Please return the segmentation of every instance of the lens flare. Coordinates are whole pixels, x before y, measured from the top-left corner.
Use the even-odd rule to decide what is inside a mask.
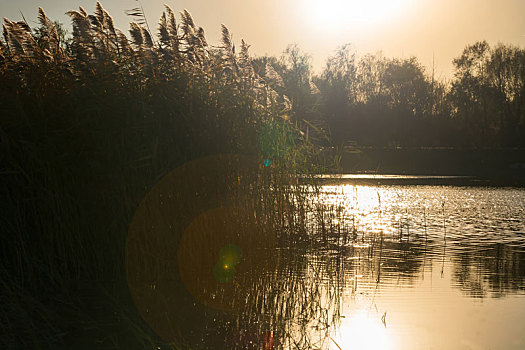
[[[234,267],[241,261],[242,256],[242,252],[240,247],[234,244],[228,244],[221,248],[219,255],[219,258],[221,262],[225,265],[231,266]]]
[[[221,248],[219,255],[219,261],[214,265],[213,269],[213,273],[214,277],[218,282],[223,283],[227,283],[232,281],[235,275],[236,270],[236,266],[240,263],[242,256],[242,252],[239,246],[232,244],[228,244]]]
[[[231,265],[225,264],[223,262],[219,261],[214,265],[213,270],[213,275],[216,280],[221,283],[227,283],[232,281],[235,275],[235,267]]]

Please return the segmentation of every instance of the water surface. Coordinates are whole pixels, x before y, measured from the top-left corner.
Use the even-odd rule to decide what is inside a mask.
[[[322,201],[330,203],[343,203],[345,209],[341,224],[350,226],[363,241],[358,245],[351,241],[345,248],[343,262],[345,284],[341,299],[341,321],[332,338],[331,349],[525,349],[525,322],[523,318],[525,307],[525,193],[524,189],[504,188],[438,186],[369,186],[333,185],[323,187]],[[334,242],[334,251],[340,252],[340,242]]]
[[[130,290],[142,317],[161,338],[182,348],[203,349],[323,349],[327,350],[352,349],[414,350],[429,349],[525,349],[525,189],[452,185],[443,179],[448,185],[413,185],[406,183],[363,184],[334,179],[319,188],[301,185],[280,188],[277,195],[250,194],[250,185],[241,191],[239,205],[209,200],[221,183],[212,182],[209,188],[197,177],[191,177],[196,184],[180,183],[180,176],[174,176],[175,182],[166,182],[150,193],[139,209],[129,234],[127,245],[127,273]],[[242,177],[236,176],[229,182],[238,183]],[[277,191],[270,185],[268,191]]]

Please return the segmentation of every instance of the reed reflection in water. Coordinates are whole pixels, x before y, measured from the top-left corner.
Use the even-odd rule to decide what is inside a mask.
[[[428,186],[368,186],[336,185],[325,186],[310,196],[306,235],[285,239],[247,208],[221,206],[205,212],[192,222],[184,232],[159,237],[159,242],[149,242],[155,259],[147,269],[143,252],[128,271],[132,293],[144,318],[166,342],[195,349],[522,349],[525,344],[525,326],[521,319],[525,304],[525,193],[524,189]],[[211,272],[220,257],[222,248],[233,244],[242,252],[242,259],[236,263],[234,277],[218,281]],[[139,235],[130,239],[142,253],[145,245]],[[166,227],[175,219],[160,213],[158,221],[167,220]],[[166,247],[178,247],[178,261],[168,259],[175,253]]]

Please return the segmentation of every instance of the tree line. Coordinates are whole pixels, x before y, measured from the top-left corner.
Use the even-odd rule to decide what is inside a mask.
[[[525,49],[513,45],[501,44],[492,47],[485,41],[467,45],[461,54],[453,60],[454,76],[450,79],[436,79],[433,72],[427,72],[415,56],[405,59],[384,57],[381,53],[359,56],[347,45],[342,46],[329,58],[320,74],[313,74],[310,59],[297,45],[290,45],[280,57],[255,57],[248,53],[249,45],[242,41],[237,53],[229,31],[224,25],[221,46],[217,49],[206,42],[203,28],[196,26],[188,11],[181,12],[181,24],[171,9],[163,14],[155,36],[146,24],[145,15],[137,8],[127,13],[137,20],[131,23],[129,32],[131,39],[114,27],[112,17],[98,4],[96,14],[89,16],[85,10],[68,12],[73,21],[73,34],[68,34],[59,23],[40,17],[40,27],[32,30],[25,21],[13,22],[6,20],[0,47],[0,57],[5,87],[19,80],[20,71],[13,75],[13,66],[28,60],[42,68],[44,64],[54,69],[61,64],[60,79],[66,78],[64,71],[76,74],[91,72],[99,77],[113,75],[118,72],[130,75],[125,79],[129,85],[138,68],[148,80],[164,78],[182,67],[193,70],[191,79],[197,80],[195,69],[206,70],[207,82],[221,83],[237,81],[236,93],[246,93],[252,98],[267,99],[263,104],[276,115],[284,115],[302,126],[316,127],[329,133],[330,139],[323,142],[332,146],[346,144],[377,147],[447,147],[470,148],[511,148],[524,146],[523,134],[525,126]],[[206,120],[205,125],[180,125],[187,133],[202,133],[208,126],[221,124]],[[220,123],[237,123],[251,114],[243,112],[231,114]],[[229,91],[223,87],[214,86],[219,91]]]
[[[385,57],[381,54],[369,54],[359,57],[346,45],[338,49],[333,56],[329,57],[321,74],[312,74],[309,57],[294,45],[289,46],[280,58],[269,57],[255,58],[255,65],[270,64],[282,78],[282,91],[292,100],[292,115],[298,120],[305,120],[323,127],[330,132],[332,146],[348,144],[376,147],[416,147],[489,148],[520,148],[525,146],[525,77],[525,49],[513,45],[499,44],[493,47],[483,41],[466,46],[462,53],[453,60],[454,76],[450,80],[436,79],[433,72],[427,72],[415,56],[405,59]]]

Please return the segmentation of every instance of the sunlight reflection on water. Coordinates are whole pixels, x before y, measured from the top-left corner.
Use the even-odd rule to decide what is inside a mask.
[[[323,192],[319,199],[323,202],[334,206],[341,205],[345,208],[345,224],[350,224],[358,230],[369,233],[382,231],[388,234],[413,229],[420,235],[422,229],[438,233],[443,230],[443,222],[447,226],[448,232],[452,237],[458,236],[462,239],[468,239],[473,236],[483,239],[483,244],[491,239],[496,243],[500,243],[501,239],[523,241],[514,234],[524,232],[523,223],[525,215],[525,190],[508,188],[495,189],[488,188],[441,186],[377,186],[333,185],[323,187]]]
[[[371,255],[370,251],[352,242],[347,259],[347,268],[353,272],[347,277],[350,281],[343,292],[340,328],[333,331],[331,349],[522,349],[525,345],[525,325],[522,320],[522,312],[525,308],[524,264],[525,238],[525,189],[434,186],[375,186],[335,185],[324,187],[319,199],[325,203],[345,207],[340,222],[361,234],[374,237],[381,233],[385,234],[380,255]]]
[[[330,349],[336,350],[343,349],[355,349],[372,350],[381,349],[388,350],[392,349],[392,343],[390,330],[384,326],[380,318],[370,310],[362,309],[343,319],[338,334],[332,339],[333,343]]]
[[[142,316],[165,341],[180,341],[195,349],[321,349],[326,350],[373,349],[404,350],[437,349],[525,349],[525,324],[522,319],[525,301],[525,189],[454,186],[373,185],[331,184],[318,188],[298,185],[300,192],[280,190],[298,204],[295,212],[281,196],[269,196],[261,216],[251,205],[260,205],[253,195],[239,205],[224,205],[200,211],[185,225],[177,224],[187,217],[187,203],[168,196],[187,189],[188,193],[179,198],[190,198],[196,187],[202,194],[200,181],[190,187],[186,183],[169,183],[165,192],[152,193],[129,234],[127,250],[127,270],[130,289]],[[213,183],[212,188],[227,188]],[[236,185],[239,176],[231,179]]]

